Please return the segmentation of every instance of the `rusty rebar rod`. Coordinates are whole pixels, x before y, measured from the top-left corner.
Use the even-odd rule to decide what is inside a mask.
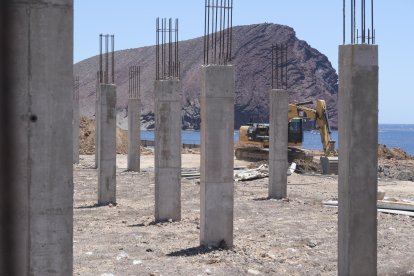
[[[140,78],[141,70],[140,66],[130,66],[129,69],[129,98],[132,99],[138,99],[140,96]]]
[[[360,44],[358,43],[366,44],[376,44],[375,37],[374,14],[374,0],[368,1],[368,4],[370,1],[370,12],[369,9],[369,5],[367,8],[367,0],[361,0],[350,0],[350,14],[351,12],[350,21],[350,44]],[[343,0],[343,43],[346,43],[346,8],[346,0]],[[357,11],[359,5],[358,17],[360,15],[360,26],[357,25]],[[369,12],[371,17],[371,24],[367,23],[367,16],[369,16]]]
[[[232,40],[233,5],[233,0],[205,0],[205,11],[204,34],[204,64],[206,65],[211,64],[226,65],[231,62]]]
[[[271,68],[272,72],[271,73],[272,79],[271,84],[272,82],[272,89],[288,89],[288,49],[287,44],[273,44],[271,50],[271,63],[272,61]]]
[[[108,35],[99,34],[99,69],[97,75],[98,82],[101,83],[107,84],[111,83],[115,83],[115,35]],[[110,72],[111,78],[108,77]],[[111,58],[108,57],[111,55]]]
[[[174,21],[170,18],[167,24],[167,19],[165,18],[161,19],[161,27],[160,24],[160,18],[156,18],[156,80],[180,79],[179,53],[179,25],[178,18]]]

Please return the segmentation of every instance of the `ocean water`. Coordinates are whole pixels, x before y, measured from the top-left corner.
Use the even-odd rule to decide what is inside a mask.
[[[398,147],[404,150],[409,154],[414,155],[414,125],[412,124],[407,125],[397,124],[379,124],[379,131],[378,135],[379,143],[384,144],[389,147]],[[304,134],[304,139],[303,148],[310,149],[322,149],[319,132],[315,131],[306,131]],[[182,131],[182,141],[186,144],[200,144],[200,131]],[[141,139],[146,140],[154,140],[154,131],[141,131]],[[338,147],[338,131],[332,131],[331,138],[336,141],[336,146]],[[239,138],[239,131],[234,131],[234,140],[237,142]]]

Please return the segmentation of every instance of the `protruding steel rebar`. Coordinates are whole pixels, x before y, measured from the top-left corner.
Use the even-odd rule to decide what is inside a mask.
[[[112,61],[111,59],[112,69],[112,73],[111,71],[112,79],[112,83],[115,83],[115,51],[114,53],[115,45],[115,37],[113,34],[111,37],[112,45],[111,49],[112,49],[111,53]]]
[[[371,26],[372,40],[371,38],[372,44],[375,44],[375,39],[374,22],[374,0],[371,0]]]
[[[232,57],[231,53],[232,49],[232,38],[233,6],[233,0],[205,0],[205,13],[204,36],[204,65],[212,64],[225,65],[231,63]]]
[[[343,44],[345,44],[346,38],[346,5],[345,0],[343,0]]]
[[[167,28],[167,19],[165,18],[161,19],[161,27],[160,24],[160,18],[156,18],[156,80],[180,79],[180,72],[179,51],[178,43],[179,41],[179,37],[178,33],[179,29],[178,19],[175,19],[175,26],[173,26],[173,22],[171,18],[169,19]]]
[[[102,57],[103,53],[102,47],[103,41],[103,36],[101,33],[99,36],[99,43],[100,53],[99,60],[99,64],[98,79],[100,83],[102,79],[103,81],[103,69],[102,71],[103,65],[103,59],[102,61],[103,55]]]
[[[80,84],[80,80],[79,76],[74,76],[73,85],[73,100],[77,102],[79,101]]]
[[[272,46],[271,50],[272,62],[272,89],[288,89],[288,48],[286,44],[276,44]]]
[[[96,78],[96,90],[95,88],[96,92],[95,90],[96,94],[95,92],[96,99],[98,99],[98,92],[99,86],[101,82],[102,76],[102,71],[97,71]]]
[[[100,51],[99,62],[99,70],[97,74],[98,78],[98,83],[105,83],[103,84],[115,83],[115,50],[114,52],[115,44],[115,35],[108,35],[99,34],[99,42],[100,46],[99,47]],[[111,77],[109,79],[109,72]],[[111,58],[109,57],[111,54]]]
[[[350,30],[351,44],[360,44],[358,43],[367,44],[375,44],[375,38],[374,15],[374,0],[371,0],[371,27],[369,28],[366,20],[367,14],[367,0],[357,0],[361,2],[358,2],[355,0],[350,0],[350,11],[351,15],[350,20]],[[343,0],[343,42],[345,45],[346,41],[346,2],[347,1]],[[360,25],[358,29],[356,17],[357,15],[357,4],[360,4],[360,11],[358,14],[360,17]]]
[[[109,83],[108,79],[109,63],[109,43],[109,36],[105,36],[105,72],[104,70],[105,74],[104,81],[105,83]]]
[[[129,98],[132,99],[139,99],[140,97],[140,87],[141,85],[140,80],[141,70],[140,66],[130,66],[129,69]]]

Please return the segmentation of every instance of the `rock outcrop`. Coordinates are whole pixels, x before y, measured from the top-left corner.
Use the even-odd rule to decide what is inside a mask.
[[[233,34],[233,64],[235,68],[235,90],[236,94],[235,113],[235,129],[252,119],[256,121],[268,121],[268,93],[271,88],[271,44],[286,43],[288,47],[288,84],[290,93],[289,102],[299,102],[320,99],[326,100],[331,121],[333,127],[337,127],[337,107],[338,77],[327,57],[312,47],[304,41],[297,38],[294,30],[287,26],[272,24],[259,24],[234,27]],[[118,97],[118,124],[126,128],[126,121],[128,94],[128,74],[129,66],[136,65],[141,66],[142,124],[145,128],[154,128],[153,97],[153,84],[155,77],[155,46],[117,51],[115,73]],[[200,67],[203,61],[203,37],[180,42],[179,56],[181,63],[181,76],[183,92],[182,101],[182,112],[183,128],[191,128],[198,129],[200,125],[199,95],[201,91],[200,82]],[[80,76],[81,83],[80,90],[81,100],[80,104],[82,116],[93,117],[95,112],[96,71],[98,70],[98,57],[96,56],[74,64],[74,74]]]

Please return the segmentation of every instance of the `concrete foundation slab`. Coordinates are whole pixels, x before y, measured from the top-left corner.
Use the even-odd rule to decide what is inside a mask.
[[[5,275],[73,275],[73,164],[72,108],[73,68],[73,0],[62,1],[45,0],[43,1],[11,1],[9,15],[10,27],[5,37],[0,40],[10,43],[6,53],[10,60],[9,75],[9,85],[8,119],[11,127],[7,130],[13,139],[8,162],[13,164],[9,186],[13,186],[9,195],[12,201],[14,215],[9,223],[14,223],[15,229],[7,242],[12,246],[5,253],[2,243],[0,255],[9,257],[15,261],[14,265],[15,271],[11,274],[0,274]]]
[[[269,198],[278,199],[287,198],[287,180],[288,158],[288,91],[280,89],[274,89],[270,91],[269,98],[269,145],[269,179],[268,194]]]
[[[232,66],[205,66],[201,67],[202,81],[201,106],[201,160],[200,223],[200,245],[210,246],[233,247],[233,221],[234,183],[233,178],[234,156],[234,70]]]
[[[131,171],[140,172],[140,146],[141,142],[140,135],[140,127],[141,107],[141,103],[140,99],[129,98],[128,103],[128,149],[127,170]]]
[[[175,221],[181,220],[181,85],[179,81],[173,80],[160,80],[155,82],[155,128],[155,221],[163,221],[171,219]]]
[[[338,275],[377,275],[377,170],[378,158],[377,154],[378,138],[378,45],[344,45],[339,47],[339,180],[338,241]]]
[[[98,205],[115,204],[116,202],[116,86],[112,84],[100,84],[99,99],[99,113],[100,117],[98,119],[99,141],[98,150]]]

